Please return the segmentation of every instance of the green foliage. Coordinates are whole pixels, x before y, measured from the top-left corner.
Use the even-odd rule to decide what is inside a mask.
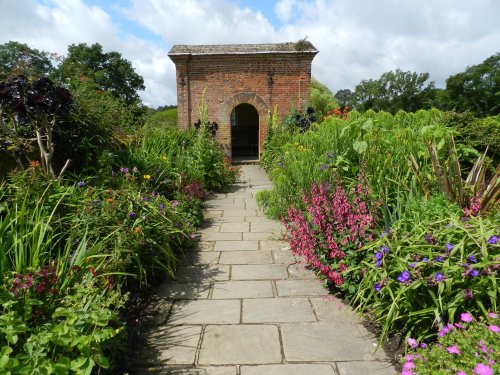
[[[32,48],[25,44],[14,41],[10,41],[0,45],[0,80],[6,80],[9,76],[16,75],[22,75],[31,80],[44,76],[50,75],[54,69],[51,59],[52,57],[49,53]]]
[[[395,115],[369,111],[363,114],[353,112],[344,120],[332,116],[311,130],[299,135],[283,130],[275,131],[262,158],[263,164],[270,172],[270,176],[274,183],[274,191],[259,198],[266,208],[269,215],[276,217],[283,217],[288,206],[303,208],[303,202],[300,191],[308,191],[313,183],[332,182],[333,171],[343,179],[355,179],[362,163],[366,163],[365,174],[370,188],[374,195],[382,199],[385,213],[384,217],[387,227],[400,216],[402,204],[409,198],[429,195],[437,189],[424,140],[435,139],[440,146],[442,154],[449,136],[449,131],[441,125],[441,113],[437,111],[421,111],[414,113],[399,112]],[[419,179],[409,166],[416,164],[423,177]]]
[[[487,317],[476,320],[472,317],[473,321],[468,322],[470,314],[464,313],[463,320],[458,323],[444,325],[437,343],[429,345],[422,343],[420,348],[414,348],[405,358],[404,369],[424,374],[465,374],[469,373],[484,374],[489,370],[491,374],[498,373],[500,369],[500,349],[498,344],[500,320],[497,313],[489,313]]]
[[[55,75],[61,80],[68,83],[72,87],[77,86],[80,80],[90,80],[96,85],[98,90],[111,92],[114,97],[121,99],[128,105],[136,103],[139,101],[138,91],[144,90],[144,81],[142,77],[136,73],[130,62],[122,57],[117,51],[103,52],[102,46],[97,42],[90,46],[84,43],[68,45],[68,55],[63,60],[56,70]]]
[[[468,67],[465,71],[449,77],[446,82],[446,89],[450,102],[447,106],[451,109],[458,111],[469,111],[481,117],[500,114],[500,53],[496,53],[485,60],[480,64]]]
[[[314,107],[316,117],[320,119],[324,117],[328,111],[332,110],[340,106],[339,105],[336,99],[331,92],[325,85],[314,79],[312,79],[310,89],[310,104],[313,109]]]
[[[390,331],[401,330],[409,336],[426,339],[436,336],[432,326],[442,321],[456,322],[458,313],[466,310],[478,316],[487,314],[488,308],[494,311],[498,309],[498,286],[499,278],[498,269],[500,262],[498,257],[500,244],[495,240],[499,223],[489,218],[471,217],[465,222],[455,215],[442,216],[429,222],[414,222],[413,228],[408,232],[401,230],[397,225],[386,235],[362,249],[365,260],[358,266],[364,273],[364,277],[360,284],[354,303],[359,305],[361,311],[370,311],[382,327],[380,342],[384,341]]]
[[[148,116],[145,122],[145,127],[152,128],[177,128],[177,123],[178,119],[177,117],[178,113],[177,112],[177,108],[173,108],[171,109],[167,109],[155,112]]]

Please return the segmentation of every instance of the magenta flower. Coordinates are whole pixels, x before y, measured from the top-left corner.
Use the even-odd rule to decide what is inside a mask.
[[[463,371],[459,371],[459,373],[458,371],[456,375],[467,375],[467,373]]]
[[[410,362],[405,362],[405,364],[403,366],[403,370],[410,371],[414,369],[415,368],[415,364],[413,362],[409,361]]]
[[[408,345],[409,347],[414,349],[418,347],[418,343],[416,339],[412,338],[408,338]]]
[[[402,375],[414,375],[413,371],[409,370],[403,370],[401,374]]]
[[[465,322],[469,322],[473,321],[473,316],[470,314],[466,312],[462,313],[461,314],[461,321]]]
[[[491,368],[487,365],[481,364],[483,363],[480,363],[476,366],[475,371],[478,375],[492,375],[493,373]]]
[[[490,318],[498,318],[499,316],[499,315],[493,312],[489,312],[488,315]]]
[[[427,348],[427,344],[423,343],[422,344],[421,342],[420,347],[423,349]]]
[[[500,332],[500,327],[495,325],[489,325],[488,328],[491,332],[498,333]]]
[[[458,345],[454,345],[450,347],[447,347],[446,350],[451,354],[460,354],[460,349],[459,351]]]

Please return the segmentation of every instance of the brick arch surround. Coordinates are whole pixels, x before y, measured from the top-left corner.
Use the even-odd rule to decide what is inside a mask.
[[[267,124],[266,122],[267,118],[267,114],[269,107],[265,100],[260,96],[251,92],[241,92],[232,96],[220,105],[218,116],[220,122],[218,126],[222,129],[229,129],[229,133],[218,138],[219,142],[230,156],[231,154],[231,113],[236,106],[240,104],[250,104],[257,110],[259,121],[259,156],[263,150],[261,148],[266,136]]]
[[[174,45],[168,55],[176,65],[178,120],[179,129],[189,129],[199,119],[198,110],[204,93],[208,110],[209,122],[218,122],[217,140],[231,157],[231,111],[239,104],[248,103],[256,108],[259,116],[259,156],[263,150],[263,145],[267,132],[267,111],[277,105],[280,116],[287,114],[291,109],[302,108],[309,103],[309,93],[311,77],[311,66],[313,58],[319,52],[311,45],[304,49],[295,43],[279,43],[275,44],[211,45]]]

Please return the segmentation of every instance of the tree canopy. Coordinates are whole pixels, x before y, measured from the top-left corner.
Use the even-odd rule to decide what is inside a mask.
[[[5,80],[12,75],[22,75],[32,79],[43,76],[47,76],[53,72],[54,68],[51,60],[51,56],[48,52],[42,51],[32,48],[25,44],[14,41],[10,41],[0,45],[0,80]]]
[[[338,103],[332,93],[325,85],[314,79],[312,79],[310,89],[310,98],[311,106],[314,108],[316,116],[320,119],[330,110],[334,109],[338,107]]]
[[[102,47],[98,42],[90,46],[84,43],[79,44],[73,44],[68,47],[68,54],[58,68],[56,74],[62,80],[69,80],[71,85],[77,86],[79,81],[92,81],[96,86],[96,90],[109,91],[116,97],[122,99],[126,104],[131,104],[139,100],[138,92],[145,89],[143,77],[137,74],[129,61],[123,58],[121,54],[115,51],[108,52],[104,52]]]

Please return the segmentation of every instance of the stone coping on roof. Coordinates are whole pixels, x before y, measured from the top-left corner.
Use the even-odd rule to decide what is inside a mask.
[[[315,54],[318,52],[314,46],[310,43],[302,48],[298,47],[298,43],[287,42],[289,43],[259,44],[237,44],[215,45],[174,45],[168,53],[169,56],[196,55],[229,55],[252,54],[282,54],[299,53]]]

